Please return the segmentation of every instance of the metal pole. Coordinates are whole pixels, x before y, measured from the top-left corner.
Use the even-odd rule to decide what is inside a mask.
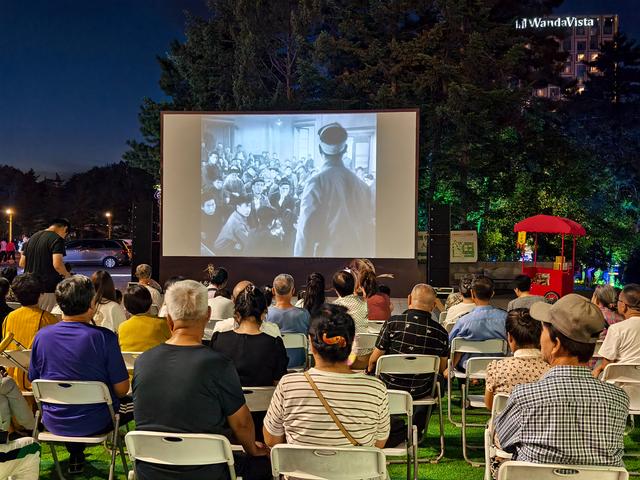
[[[9,213],[9,241],[11,241],[13,237],[12,232],[12,231],[13,213]]]

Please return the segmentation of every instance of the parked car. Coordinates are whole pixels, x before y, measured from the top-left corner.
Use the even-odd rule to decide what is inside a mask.
[[[69,241],[66,245],[66,252],[65,261],[74,264],[98,264],[108,268],[112,268],[129,263],[129,256],[127,248],[120,242],[116,240],[100,239],[80,239]]]

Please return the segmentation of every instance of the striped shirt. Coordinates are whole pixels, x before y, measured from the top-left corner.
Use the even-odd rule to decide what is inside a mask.
[[[355,330],[356,334],[361,333],[368,333],[368,306],[366,300],[356,295],[348,295],[348,296],[336,298],[333,303],[347,308],[349,314],[352,318],[355,324]],[[352,354],[359,356],[368,355],[372,353],[372,349],[360,349],[354,341],[352,348]]]
[[[351,374],[333,373],[312,369],[308,371],[320,391],[344,427],[355,440],[362,445],[373,446],[376,441],[387,439],[390,429],[387,389],[379,379],[362,374]],[[276,436],[285,435],[287,443],[301,445],[348,446],[352,445],[331,418],[302,373],[285,375],[277,385],[264,421],[264,426],[270,434]]]

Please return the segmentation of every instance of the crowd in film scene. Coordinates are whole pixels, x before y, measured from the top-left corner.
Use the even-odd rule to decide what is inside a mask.
[[[277,152],[246,152],[241,144],[233,148],[219,143],[203,152],[202,170],[201,229],[202,254],[224,256],[316,257],[355,256],[356,252],[375,255],[375,177],[369,168],[355,165],[354,160],[346,156],[348,133],[339,123],[330,123],[318,131],[319,151],[308,158],[281,158]],[[341,241],[345,227],[357,237]]]
[[[457,290],[442,303],[432,285],[416,284],[408,294],[406,311],[395,311],[388,286],[369,260],[357,258],[328,278],[315,271],[302,280],[281,272],[268,287],[252,283],[251,272],[235,272],[236,278],[246,278],[229,286],[229,273],[221,266],[209,266],[205,279],[169,278],[162,287],[152,276],[149,264],[136,267],[137,282],[118,292],[109,273],[99,269],[90,278],[71,274],[64,262],[64,239],[71,225],[64,219],[55,219],[49,228],[32,235],[20,256],[21,275],[5,270],[0,281],[0,311],[2,315],[2,352],[31,349],[29,368],[2,368],[0,386],[0,442],[5,443],[30,436],[34,428],[69,437],[84,437],[112,431],[113,419],[107,405],[41,405],[41,425],[37,425],[32,403],[24,395],[37,380],[96,381],[107,384],[119,423],[137,431],[222,434],[241,449],[234,451],[234,469],[245,479],[271,479],[269,450],[277,445],[349,446],[394,447],[408,440],[404,417],[389,413],[389,391],[407,391],[414,400],[437,396],[470,368],[477,354],[456,351],[457,342],[497,340],[502,346],[485,369],[484,400],[489,410],[500,396],[509,396],[501,413],[492,419],[493,451],[488,468],[494,479],[506,459],[565,465],[623,466],[623,437],[629,410],[629,395],[621,388],[601,379],[612,365],[638,361],[640,340],[640,285],[630,283],[619,292],[607,285],[596,289],[591,299],[571,293],[552,304],[530,293],[531,280],[522,274],[514,279],[514,299],[505,311],[493,305],[494,283],[487,276],[463,276]],[[228,465],[172,466],[137,460],[134,468],[139,479],[227,479]],[[377,371],[385,355],[432,355],[437,365],[432,373],[398,374]],[[81,474],[85,467],[85,443],[67,442],[69,474]],[[415,405],[412,417],[420,441],[425,437],[434,405]],[[250,410],[246,398],[249,389],[270,387],[271,399],[264,411]],[[123,352],[140,352],[132,368],[125,363]],[[307,340],[293,345],[287,340],[297,334]]]

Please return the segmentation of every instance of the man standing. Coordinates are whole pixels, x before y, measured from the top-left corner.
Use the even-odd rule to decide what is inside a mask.
[[[404,314],[392,316],[384,323],[376,342],[376,347],[370,357],[367,371],[371,373],[375,372],[377,359],[386,354],[401,354],[434,355],[440,357],[439,373],[445,370],[449,353],[449,340],[446,330],[438,323],[432,319],[431,313],[435,306],[436,294],[434,289],[428,284],[416,284],[408,297],[408,309]],[[433,375],[397,375],[383,374],[380,379],[386,384],[388,389],[402,390],[410,393],[414,399],[430,395],[433,387]],[[429,408],[417,408],[414,417],[414,423],[418,428],[420,439],[428,421]]]
[[[259,480],[271,478],[269,464],[267,460],[268,449],[256,442],[253,420],[246,404],[238,375],[232,361],[202,344],[204,330],[210,316],[206,287],[192,279],[174,283],[166,293],[167,319],[172,335],[168,341],[143,353],[136,361],[133,382],[134,414],[137,430],[188,433],[233,434],[236,443],[241,444],[248,456],[237,455],[235,467],[238,475]],[[141,480],[161,480],[179,478],[226,478],[226,464],[204,465],[195,467],[167,466],[138,461],[136,465],[136,475]],[[171,384],[176,388],[166,388]]]
[[[506,408],[495,420],[496,433],[502,450],[513,453],[513,460],[538,463],[574,465],[623,466],[622,456],[624,451],[623,437],[629,408],[629,398],[621,388],[593,378],[588,366],[600,333],[604,327],[604,317],[598,307],[577,294],[568,294],[552,305],[542,302],[535,303],[530,310],[530,316],[544,323],[541,338],[541,349],[543,357],[552,367],[538,382],[518,385],[512,391]]]
[[[523,308],[530,309],[533,304],[540,301],[546,301],[543,296],[529,294],[531,283],[531,278],[527,275],[522,274],[515,277],[515,286],[514,291],[517,298],[509,302],[507,308],[507,312],[517,308]]]
[[[339,123],[332,123],[319,129],[319,150],[324,160],[324,164],[320,172],[309,179],[302,194],[294,251],[295,257],[375,257],[375,214],[372,210],[371,193],[366,184],[344,166],[342,159],[347,149],[348,133]]]
[[[617,312],[623,316],[626,320],[610,325],[603,343],[598,353],[603,359],[600,365],[594,370],[593,374],[596,378],[603,371],[607,364],[615,362],[640,362],[640,285],[636,284],[627,284],[620,294],[617,303]]]
[[[290,302],[295,292],[293,276],[286,274],[279,274],[274,280],[272,290],[275,297],[275,305],[268,308],[267,321],[271,322],[277,325],[282,333],[302,333],[306,335],[309,329],[310,315],[306,309],[296,307]],[[287,349],[287,354],[289,358],[289,368],[304,365],[306,361],[303,349]]]
[[[59,218],[53,220],[47,229],[37,232],[29,239],[20,258],[19,266],[24,269],[24,273],[31,273],[37,276],[42,283],[44,292],[39,301],[39,308],[50,312],[56,304],[55,293],[56,286],[62,279],[71,276],[65,267],[63,258],[66,253],[64,240],[70,229],[70,224],[67,219]]]

